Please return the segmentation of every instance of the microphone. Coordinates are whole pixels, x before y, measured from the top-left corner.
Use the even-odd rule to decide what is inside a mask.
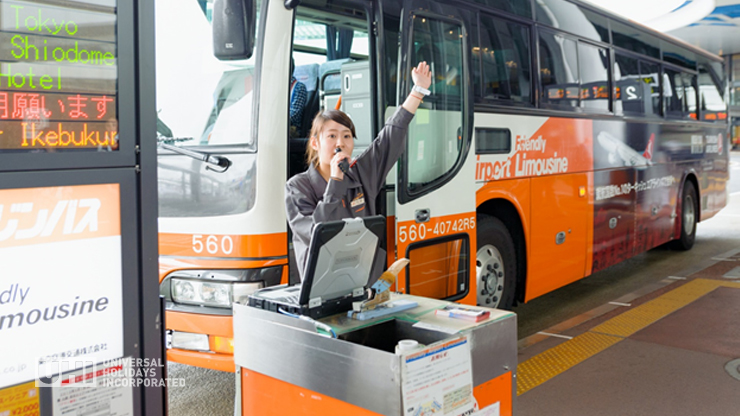
[[[349,168],[349,164],[346,158],[339,162],[339,167],[341,171],[345,174],[346,174]],[[335,150],[335,154],[340,153],[341,151],[341,147],[337,147]]]

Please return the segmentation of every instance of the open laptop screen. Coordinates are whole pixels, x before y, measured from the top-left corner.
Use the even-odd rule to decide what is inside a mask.
[[[311,301],[336,299],[364,289],[368,284],[375,259],[378,254],[380,242],[385,234],[385,219],[381,216],[373,216],[320,223],[315,227],[309,247],[307,262],[301,289],[300,304],[305,305]]]

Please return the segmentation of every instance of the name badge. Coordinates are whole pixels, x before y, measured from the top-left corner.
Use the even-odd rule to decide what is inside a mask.
[[[360,196],[356,198],[351,202],[351,207],[353,208],[357,206],[362,205],[365,203],[364,198],[364,196]]]

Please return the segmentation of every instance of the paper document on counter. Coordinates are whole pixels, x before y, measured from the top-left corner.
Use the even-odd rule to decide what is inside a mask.
[[[448,305],[441,309],[436,310],[435,314],[439,316],[465,320],[473,322],[479,322],[488,319],[490,315],[489,311],[481,309],[462,306],[461,305],[451,304],[453,305]]]
[[[432,414],[447,416],[458,416],[472,413],[474,407],[470,344],[466,336],[462,336],[445,342],[427,347],[403,357],[402,366],[402,392],[404,415],[409,416]]]
[[[453,319],[446,317],[437,315],[435,309],[418,317],[418,322],[413,325],[414,327],[433,330],[453,334],[458,333],[467,329],[472,328],[478,325],[478,323],[460,319]]]

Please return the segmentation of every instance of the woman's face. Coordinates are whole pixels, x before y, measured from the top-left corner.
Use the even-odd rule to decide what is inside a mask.
[[[351,156],[354,146],[354,139],[349,128],[332,120],[326,121],[318,138],[314,137],[311,138],[311,146],[317,151],[320,165],[329,165],[335,153],[337,147],[341,148],[342,152]]]

